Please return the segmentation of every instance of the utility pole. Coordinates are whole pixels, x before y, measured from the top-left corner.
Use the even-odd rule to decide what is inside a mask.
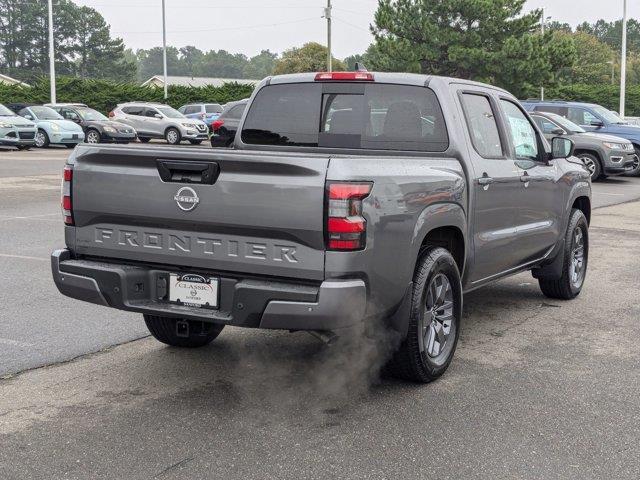
[[[627,45],[627,0],[623,0],[623,9],[622,32],[622,43],[621,62],[620,95],[619,115],[624,119],[625,115],[626,83],[626,67]]]
[[[327,21],[327,48],[328,52],[327,57],[327,71],[330,72],[332,71],[332,59],[331,36],[331,12],[332,8],[331,4],[331,0],[327,0],[327,6],[325,9],[325,17]]]
[[[51,103],[56,104],[56,88],[55,65],[54,35],[53,20],[53,11],[52,0],[48,0],[48,11],[49,45],[49,53],[50,61],[49,59],[50,69],[50,99]]]
[[[542,42],[544,42],[545,26],[545,11],[544,7],[542,7],[541,20],[541,32]],[[544,102],[544,86],[541,86],[540,91],[540,100]]]
[[[163,80],[164,86],[164,99],[167,100],[168,98],[168,88],[167,81],[168,83],[167,74],[167,58],[166,35],[166,15],[165,0],[162,0],[162,16],[163,38],[163,73],[164,77]]]

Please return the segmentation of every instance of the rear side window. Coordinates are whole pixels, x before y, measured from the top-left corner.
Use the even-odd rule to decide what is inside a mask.
[[[201,111],[201,106],[199,105],[192,105],[186,107],[183,113],[186,114],[193,114],[200,113]]]
[[[485,158],[498,158],[503,157],[503,149],[494,113],[489,99],[483,95],[466,93],[462,94],[465,114],[473,145],[478,153]]]
[[[205,106],[205,112],[208,113],[220,113],[222,112],[222,108],[220,105],[216,104],[208,104],[206,105]]]
[[[270,145],[288,145],[364,149],[442,152],[448,148],[448,135],[440,105],[433,91],[424,87],[383,84],[345,84],[343,89],[340,84],[333,83],[328,87],[318,83],[274,85],[262,89],[256,96],[245,121],[242,137],[244,143]]]
[[[130,106],[122,108],[122,110],[125,114],[138,116],[142,115],[142,113],[144,109],[143,107],[133,106]]]
[[[225,117],[231,119],[239,119],[241,118],[246,106],[246,104],[240,104],[242,105],[237,105],[231,108],[226,112]]]

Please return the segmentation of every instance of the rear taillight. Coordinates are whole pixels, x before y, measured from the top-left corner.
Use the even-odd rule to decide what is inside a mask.
[[[321,72],[316,74],[315,81],[374,81],[374,77],[372,73],[368,72]]]
[[[72,199],[72,190],[73,170],[71,165],[67,165],[64,167],[62,187],[62,197],[61,202],[63,218],[66,225],[74,225]]]
[[[218,119],[214,121],[213,121],[211,125],[212,130],[215,132],[221,128],[224,123],[224,120]]]
[[[366,243],[366,221],[362,214],[362,200],[368,196],[372,188],[372,182],[345,183],[339,182],[327,182],[327,210],[326,214],[327,250],[359,250],[364,248]]]

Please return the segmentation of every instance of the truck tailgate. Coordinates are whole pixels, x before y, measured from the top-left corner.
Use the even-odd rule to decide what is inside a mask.
[[[74,164],[72,194],[75,225],[75,250],[78,254],[198,268],[208,270],[320,280],[324,278],[324,194],[328,155],[241,151],[217,151],[200,148],[81,146],[69,161]],[[211,184],[199,183],[203,164],[217,179]],[[183,181],[190,175],[192,182]]]

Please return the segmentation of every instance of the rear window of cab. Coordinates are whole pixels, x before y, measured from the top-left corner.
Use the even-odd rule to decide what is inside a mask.
[[[442,152],[448,148],[449,140],[441,108],[434,91],[426,87],[389,84],[355,84],[334,82],[329,89],[321,83],[308,83],[269,85],[260,90],[252,102],[241,133],[241,139],[245,144],[258,145],[340,148],[384,150]]]

